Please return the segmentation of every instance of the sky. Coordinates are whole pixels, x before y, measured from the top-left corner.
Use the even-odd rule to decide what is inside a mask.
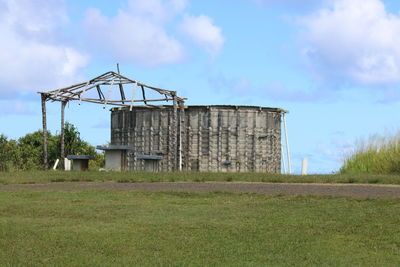
[[[302,158],[309,158],[309,173],[333,173],[338,171],[344,160],[355,150],[360,139],[366,139],[370,136],[395,134],[399,129],[400,82],[400,2],[395,0],[183,0],[86,0],[0,0],[0,132],[9,138],[16,139],[41,128],[41,111],[39,91],[52,90],[88,80],[108,71],[116,71],[116,63],[120,64],[121,74],[149,85],[177,91],[179,96],[188,98],[187,105],[252,105],[281,108],[289,111],[287,122],[293,173],[300,173]],[[66,110],[66,120],[77,126],[83,139],[95,146],[110,142],[110,110],[94,104],[70,102]],[[60,103],[48,103],[48,128],[53,133],[60,132]]]

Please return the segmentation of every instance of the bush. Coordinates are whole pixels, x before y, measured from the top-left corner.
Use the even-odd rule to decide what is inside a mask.
[[[10,140],[4,135],[0,133],[0,171],[25,170],[35,170],[42,169],[43,165],[43,132],[39,130],[33,133],[30,133],[18,139],[18,141]],[[95,147],[81,140],[79,131],[77,129],[74,125],[67,122],[65,125],[65,155],[73,154],[76,155],[88,155],[93,157],[96,159],[90,163],[90,167],[97,169],[104,166],[104,155],[95,152]],[[53,166],[56,160],[61,158],[61,153],[60,149],[61,139],[60,135],[53,135],[48,131],[48,158],[49,166]]]
[[[0,171],[9,171],[14,170],[14,163],[18,161],[19,157],[19,153],[18,146],[16,142],[17,141],[12,140],[8,141],[6,135],[0,134]]]

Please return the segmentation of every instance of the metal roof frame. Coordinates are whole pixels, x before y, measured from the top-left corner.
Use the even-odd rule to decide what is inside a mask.
[[[121,106],[132,106],[136,103],[142,103],[148,106],[153,106],[148,102],[154,102],[173,101],[174,99],[179,102],[182,102],[186,99],[177,96],[176,91],[167,90],[147,85],[136,80],[128,78],[112,71],[110,71],[101,75],[86,82],[83,82],[66,87],[44,92],[37,92],[46,98],[46,100],[65,102],[74,101],[81,101],[94,103],[106,105]],[[140,87],[142,95],[136,99],[126,99],[124,86],[131,85]],[[163,97],[156,99],[146,99],[146,89],[149,89],[159,93]],[[114,87],[118,87],[120,95],[120,99],[110,99],[110,94]],[[98,94],[98,98],[86,98],[84,94],[90,90],[96,90]],[[104,88],[107,85],[107,91],[105,94]]]
[[[61,102],[61,158],[63,162],[65,157],[64,130],[64,116],[66,104],[70,101],[90,102],[91,103],[102,104],[104,109],[108,105],[122,107],[128,107],[132,110],[133,106],[138,103],[143,104],[142,106],[163,108],[163,105],[154,105],[148,103],[158,103],[173,101],[174,114],[172,124],[172,132],[174,143],[178,143],[178,134],[181,130],[178,125],[178,106],[182,113],[186,98],[178,97],[175,91],[167,90],[147,85],[136,80],[128,78],[116,72],[110,71],[88,81],[75,84],[70,86],[49,91],[43,91],[37,92],[41,95],[42,111],[43,135],[43,142],[44,160],[43,158],[44,169],[48,169],[47,138],[46,101],[53,101]],[[124,86],[128,85],[135,86],[133,91],[136,92],[136,87],[139,87],[141,91],[141,97],[137,97],[134,92],[131,99],[127,99]],[[153,99],[146,99],[146,90],[151,90],[160,94],[161,98]],[[110,99],[111,93],[115,87],[118,87],[120,99]],[[84,97],[89,90],[96,90],[98,97],[94,98]],[[107,87],[107,91],[104,91],[105,87]]]

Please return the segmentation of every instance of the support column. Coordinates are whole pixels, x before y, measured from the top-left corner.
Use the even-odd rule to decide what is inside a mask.
[[[47,142],[47,129],[46,110],[46,103],[47,97],[45,94],[41,94],[42,113],[43,134],[43,164],[44,170],[47,170],[48,168],[48,161]]]
[[[287,160],[288,170],[288,174],[291,174],[291,162],[289,146],[288,133],[286,120],[285,113],[282,113],[284,125],[285,135],[286,146]]]
[[[185,121],[184,106],[184,101],[180,101],[182,102],[179,102],[180,111],[179,115],[180,119],[179,124],[179,148],[178,152],[179,162],[178,161],[179,166],[178,170],[182,172],[183,158],[184,138]]]
[[[64,132],[65,124],[65,109],[67,102],[68,101],[62,101],[61,104],[61,131],[60,150],[61,162],[62,168],[64,168],[65,150],[65,130]]]
[[[176,97],[176,92],[173,92],[173,114],[172,131],[172,135],[173,141],[172,139],[173,145],[172,143],[173,159],[173,170],[175,171],[179,170],[178,164],[178,156],[177,158],[178,150],[178,133],[177,135],[178,129],[178,115],[177,117],[178,103]]]

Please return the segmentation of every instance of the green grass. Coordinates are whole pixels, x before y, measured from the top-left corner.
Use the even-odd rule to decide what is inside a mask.
[[[46,171],[28,171],[26,172],[0,172],[0,185],[15,184],[30,184],[39,183],[97,181],[100,182],[104,181],[111,182],[168,182],[191,181],[199,182],[212,181],[235,182],[239,181],[250,182],[294,183],[357,183],[400,184],[400,175],[382,175],[360,174],[312,175],[303,176],[297,175],[277,175],[262,173],[214,173],[192,172],[167,172],[157,173],[135,172],[99,172],[95,171],[83,172]]]
[[[55,192],[1,192],[0,197],[0,266],[35,266],[39,265],[58,266],[266,266],[397,266],[400,261],[400,200],[362,200],[334,197],[265,196],[253,194],[213,193],[147,193],[119,191]]]
[[[378,135],[370,137],[368,141],[360,141],[357,145],[354,153],[346,159],[342,168],[341,168],[340,172],[344,174],[362,173],[367,174],[400,174],[400,131],[397,135],[391,136],[378,136]]]

